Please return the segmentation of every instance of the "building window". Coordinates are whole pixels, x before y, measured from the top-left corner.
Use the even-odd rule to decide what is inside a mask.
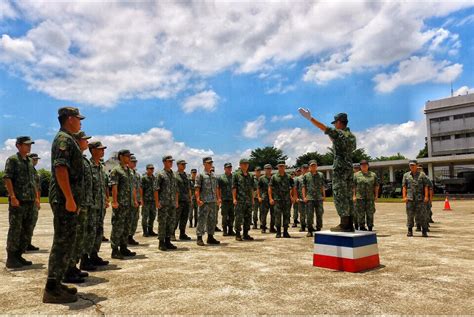
[[[456,115],[454,115],[454,120],[463,119],[474,117],[474,112],[470,113],[468,113]]]
[[[466,133],[466,137],[469,138],[474,138],[474,133]]]
[[[440,141],[449,140],[452,138],[448,135],[444,136],[434,137],[433,136],[432,141]]]
[[[455,134],[455,139],[457,139],[466,138],[466,134]]]
[[[450,120],[450,116],[447,116],[443,117],[435,118],[431,119],[431,122],[435,122],[433,123],[439,122],[448,121]]]

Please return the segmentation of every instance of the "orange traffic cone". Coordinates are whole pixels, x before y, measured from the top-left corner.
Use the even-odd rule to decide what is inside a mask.
[[[444,208],[442,209],[446,211],[450,211],[452,210],[450,206],[449,199],[448,201],[448,196],[446,196],[445,201]]]

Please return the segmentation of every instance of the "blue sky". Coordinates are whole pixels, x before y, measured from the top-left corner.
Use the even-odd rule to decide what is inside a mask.
[[[87,118],[83,123],[83,130],[108,144],[112,152],[126,146],[137,153],[141,167],[150,162],[158,163],[163,154],[168,153],[185,158],[196,166],[203,155],[214,155],[219,165],[228,160],[235,162],[255,147],[274,145],[285,151],[292,162],[307,151],[324,151],[329,144],[327,138],[313,128],[297,114],[297,107],[307,106],[315,116],[328,124],[336,112],[348,112],[351,129],[357,133],[359,144],[373,156],[388,155],[399,152],[412,157],[423,146],[425,131],[422,109],[424,102],[449,96],[451,81],[457,93],[473,92],[474,78],[473,52],[474,2],[421,2],[413,4],[361,2],[347,3],[337,2],[307,3],[296,5],[288,3],[256,4],[193,2],[186,4],[144,3],[140,4],[108,3],[45,4],[38,1],[16,3],[0,0],[0,143],[0,159],[14,152],[12,139],[19,135],[30,135],[39,142],[35,146],[45,159],[41,164],[48,167],[48,148],[57,128],[56,110],[63,105],[76,105]]]

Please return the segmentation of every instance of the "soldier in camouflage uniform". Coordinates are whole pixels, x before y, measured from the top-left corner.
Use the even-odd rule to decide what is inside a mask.
[[[190,209],[189,216],[190,228],[192,228],[193,226],[193,218],[194,220],[194,227],[196,227],[197,226],[198,214],[198,207],[195,195],[193,193],[192,198],[192,203]],[[191,189],[195,188],[195,182],[197,174],[197,170],[195,169],[191,169],[191,177],[189,180]]]
[[[26,251],[37,251],[40,249],[32,244],[32,240],[34,229],[35,228],[37,223],[40,206],[40,204],[35,204],[34,206],[34,210],[31,222],[31,232],[29,235],[29,240],[28,245]],[[29,156],[33,165],[34,170],[36,187],[37,195],[38,200],[40,200],[41,194],[41,181],[40,176],[38,172],[35,167],[37,165],[40,158],[37,153],[30,153]]]
[[[251,241],[254,240],[248,233],[250,229],[250,225],[252,216],[252,205],[254,201],[254,184],[252,176],[248,171],[249,165],[249,159],[241,159],[239,164],[241,168],[235,172],[234,172],[232,180],[233,196],[233,201],[235,208],[235,222],[234,227],[237,241],[247,240]],[[241,235],[242,227],[243,223],[243,236]]]
[[[136,197],[136,193],[134,183],[134,178],[131,170],[129,166],[131,155],[130,151],[126,149],[123,149],[118,152],[118,157],[120,164],[113,168],[110,173],[110,183],[112,187],[112,206],[113,210],[112,217],[112,229],[110,241],[111,241],[112,252],[111,256],[115,259],[124,259],[124,256],[135,256],[137,253],[130,251],[127,247],[128,239],[130,231],[131,217],[131,208],[133,205],[137,208],[138,204]]]
[[[224,171],[225,173],[218,178],[220,196],[222,200],[221,209],[222,220],[223,232],[223,236],[234,236],[235,232],[233,230],[234,216],[234,209],[232,193],[232,163],[224,163]]]
[[[379,183],[378,177],[375,173],[368,170],[369,164],[366,160],[360,161],[361,171],[354,174],[354,182],[353,199],[355,203],[355,214],[357,217],[357,222],[359,226],[359,230],[366,231],[365,223],[367,222],[368,230],[371,231],[374,225],[375,201],[378,199]]]
[[[270,204],[269,199],[268,192],[268,188],[272,175],[272,167],[270,164],[266,164],[264,167],[265,174],[260,177],[258,184],[257,196],[261,205],[260,221],[261,223],[262,233],[266,233],[267,227],[266,225],[267,223],[268,212],[270,211],[271,217],[271,228],[275,227],[274,226],[274,216],[273,205]]]
[[[359,230],[358,217],[356,213],[356,202],[354,201],[353,203],[354,207],[353,205],[354,214],[353,221],[355,229],[355,230]],[[360,167],[360,163],[353,163],[353,173],[354,175],[361,170]]]
[[[293,205],[293,223],[292,227],[295,228],[297,227],[299,222],[300,208],[300,202],[298,198],[297,200]],[[293,181],[295,185],[298,194],[299,184],[299,180],[302,173],[300,167],[297,167],[294,172],[291,173],[291,178]],[[299,232],[304,231],[303,224],[303,218],[302,221],[302,225]],[[306,226],[305,222],[304,224],[304,228]]]
[[[341,112],[335,116],[333,123],[335,128],[328,127],[315,119],[311,117],[311,112],[307,109],[300,108],[299,111],[303,117],[309,120],[317,127],[326,133],[333,143],[334,162],[333,165],[333,180],[332,184],[333,188],[334,203],[340,219],[340,224],[330,229],[331,231],[354,232],[353,219],[353,209],[354,207],[352,197],[353,179],[352,154],[356,148],[356,139],[347,126],[348,122],[347,114]]]
[[[98,255],[101,246],[104,229],[103,225],[106,207],[107,209],[109,205],[108,184],[108,179],[104,170],[104,166],[101,162],[107,147],[102,145],[101,141],[89,142],[89,150],[92,156],[90,160],[91,165],[93,185],[92,186],[94,194],[94,202],[90,211],[89,224],[91,230],[95,230],[94,238],[89,245],[89,252],[91,263],[96,266],[104,266],[109,264],[109,261],[104,260]]]
[[[312,237],[314,230],[314,215],[316,215],[316,231],[320,231],[323,226],[323,216],[324,212],[323,203],[325,199],[325,179],[322,173],[317,171],[318,166],[316,160],[312,160],[309,162],[310,166],[310,171],[302,176],[303,190],[302,188],[303,199],[306,203],[307,218],[308,230],[307,237]]]
[[[186,228],[186,224],[188,219],[191,206],[191,200],[192,194],[189,179],[188,181],[188,176],[185,171],[187,164],[185,160],[178,160],[177,163],[178,170],[175,174],[177,182],[177,186],[179,194],[179,205],[176,211],[176,220],[172,237],[172,241],[175,236],[175,230],[179,227],[180,232],[179,239],[182,240],[191,240],[191,238],[185,234]]]
[[[35,178],[35,170],[31,160],[28,156],[33,142],[29,136],[24,136],[16,138],[16,145],[18,152],[7,159],[5,166],[5,173],[4,178],[9,198],[9,227],[7,241],[7,255],[6,268],[18,268],[27,265],[32,265],[32,262],[28,261],[22,257],[28,246],[31,235],[33,231],[33,220],[35,210],[39,205],[39,201],[37,193],[37,184]]]
[[[270,204],[274,205],[275,211],[276,238],[281,238],[281,231],[282,225],[284,230],[283,235],[284,238],[290,238],[288,231],[288,227],[290,222],[291,204],[296,202],[296,191],[293,182],[286,172],[286,165],[285,161],[278,161],[278,173],[274,174],[270,180],[268,192]]]
[[[158,208],[158,193],[156,183],[156,178],[154,175],[154,168],[153,164],[148,164],[146,167],[146,173],[142,176],[141,181],[141,189],[142,207],[142,220],[143,236],[145,237],[154,236],[158,236],[153,230],[154,221],[156,217],[156,211]]]
[[[428,188],[429,194],[429,199],[427,203],[425,204],[426,214],[428,218],[427,232],[430,232],[430,222],[432,222],[432,199],[434,195],[433,184],[430,178],[424,173],[423,167],[420,163],[417,166],[418,171],[426,176],[426,180]],[[416,231],[419,232],[421,231],[421,224],[417,223],[416,221],[417,219],[415,218]]]
[[[255,169],[255,173],[253,178],[254,182],[254,193],[253,214],[253,220],[252,218],[253,225],[253,229],[258,229],[259,216],[259,212],[261,212],[261,205],[258,199],[257,191],[258,185],[258,181],[261,176],[261,168],[262,167],[258,166]]]
[[[171,243],[171,236],[174,230],[176,215],[176,210],[178,207],[179,197],[176,178],[172,170],[172,166],[174,160],[171,155],[167,155],[162,158],[164,169],[157,174],[158,205],[159,206],[158,213],[158,218],[159,228],[158,226],[159,249],[162,251],[173,250],[178,248]]]
[[[406,202],[407,223],[408,231],[407,236],[412,237],[413,233],[412,229],[414,225],[414,218],[416,218],[416,222],[422,226],[422,236],[427,238],[428,220],[425,205],[429,200],[429,189],[427,183],[427,176],[423,173],[419,173],[417,169],[417,161],[412,159],[409,163],[410,171],[404,174],[402,182],[403,190],[402,189],[403,201]]]
[[[202,238],[206,231],[208,235],[207,244],[220,244],[220,242],[214,238],[214,234],[217,222],[216,207],[221,204],[219,185],[217,179],[212,171],[212,167],[213,161],[211,157],[203,157],[204,172],[197,176],[195,184],[195,195],[199,207],[198,220],[196,232],[197,236],[197,245],[204,246],[204,243]]]
[[[50,252],[48,270],[48,277],[43,296],[43,303],[67,303],[77,301],[77,289],[64,286],[61,282],[72,258],[77,229],[77,216],[78,206],[82,203],[84,184],[84,166],[82,152],[72,134],[80,132],[82,117],[77,108],[68,107],[58,109],[58,117],[61,127],[52,144],[51,157],[51,163],[52,175],[49,193],[49,200],[54,218],[54,234],[52,247]]]
[[[128,239],[128,245],[140,245],[133,237],[136,232],[138,224],[139,219],[140,209],[139,211],[141,200],[140,191],[140,187],[141,183],[140,174],[136,171],[137,159],[133,154],[130,159],[129,167],[132,175],[133,181],[133,185],[135,190],[138,203],[138,206],[132,205],[131,210],[131,216],[130,229]]]

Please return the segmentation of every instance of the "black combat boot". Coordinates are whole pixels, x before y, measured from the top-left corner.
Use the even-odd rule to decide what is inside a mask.
[[[297,222],[295,221],[292,226],[294,228],[298,227],[297,226]]]
[[[311,237],[313,236],[313,232],[314,230],[312,226],[310,225],[308,228],[308,232],[306,236],[307,237]]]
[[[112,251],[111,258],[116,259],[124,259],[124,257],[121,253],[117,247],[116,249],[112,249]]]
[[[27,251],[38,251],[39,249],[39,248],[31,244],[29,244],[26,250]]]
[[[306,226],[305,225],[301,225],[301,229],[300,227],[299,232],[305,232],[306,230]],[[309,229],[311,227],[308,227],[308,231]]]
[[[120,247],[120,251],[123,256],[131,257],[136,256],[136,252],[132,252],[132,251],[128,249],[126,245],[124,245]]]
[[[102,238],[102,242],[109,242],[109,239],[104,236]]]
[[[72,268],[72,269],[74,273],[75,274],[80,277],[84,278],[89,276],[89,273],[84,271],[82,271],[75,266],[73,267]]]
[[[184,230],[180,230],[180,234],[179,238],[180,240],[184,240],[188,241],[192,239],[188,236],[186,234]]]
[[[202,246],[204,246],[205,245],[203,241],[202,236],[197,236],[197,245]]]
[[[167,251],[167,249],[165,241],[162,239],[160,239],[159,242],[159,250],[162,251]]]
[[[265,234],[267,229],[266,226],[262,226],[262,228],[261,233]]]
[[[236,241],[243,241],[242,237],[240,233],[240,231],[236,231],[235,236]]]
[[[359,230],[362,231],[367,231],[367,227],[366,229],[365,224],[361,224],[359,227]]]
[[[412,228],[408,228],[407,237],[413,237],[413,229]]]
[[[374,226],[368,226],[368,231],[372,231],[373,227]]]
[[[22,253],[20,252],[17,253],[17,258],[20,262],[22,265],[27,266],[31,266],[32,264],[32,262],[27,260],[26,259],[22,257]]]
[[[75,284],[84,283],[85,281],[85,279],[76,274],[76,273],[74,269],[75,268],[69,267],[64,276],[63,281],[65,283],[71,283]]]
[[[228,226],[223,226],[223,236],[228,236]]]
[[[9,268],[20,268],[24,265],[22,263],[17,256],[17,254],[13,252],[8,252],[6,263],[6,267]]]
[[[69,288],[65,289],[62,285],[55,280],[57,279],[48,278],[44,291],[43,296],[43,300],[42,298],[43,303],[59,304],[76,302],[78,299],[77,295],[68,290]],[[76,291],[77,293],[77,288]]]
[[[148,227],[148,235],[151,236],[157,236],[157,232],[156,234],[153,230],[153,227]]]
[[[129,235],[128,240],[128,244],[131,245],[140,245],[138,244],[140,243],[135,240],[134,239],[132,235]]]
[[[177,249],[177,247],[171,243],[171,241],[170,237],[166,237],[168,238],[165,238],[165,244],[167,249],[173,250]]]
[[[93,265],[89,258],[90,257],[86,254],[82,256],[80,265],[80,269],[86,271],[96,271],[97,269],[97,267]]]
[[[258,229],[258,227],[257,223],[254,223],[252,229]]]
[[[288,232],[288,228],[286,227],[285,226],[283,234],[283,238],[291,238],[291,237]]]
[[[278,238],[281,238],[281,227],[277,227],[276,232],[276,236],[274,237]]]
[[[428,233],[427,229],[423,228],[422,231],[422,237],[428,237],[427,231]]]
[[[230,236],[234,236],[237,234],[233,231],[233,227],[231,226],[229,226],[228,235]]]
[[[148,228],[144,226],[142,228],[143,233],[143,237],[148,237],[150,236],[148,232]]]
[[[92,264],[96,266],[105,266],[109,264],[109,261],[104,260],[100,257],[99,257],[97,252],[92,252],[90,258]]]
[[[247,230],[244,230],[243,239],[243,240],[252,241],[255,239],[249,235]]]
[[[330,228],[330,231],[335,232],[354,232],[354,228],[352,222],[351,217],[347,216],[342,216],[344,217],[340,217],[340,223],[338,226]]]
[[[221,232],[222,231],[217,225],[215,228],[215,232]]]
[[[216,240],[213,235],[209,235],[208,233],[207,244],[217,245],[220,244],[220,241]]]

